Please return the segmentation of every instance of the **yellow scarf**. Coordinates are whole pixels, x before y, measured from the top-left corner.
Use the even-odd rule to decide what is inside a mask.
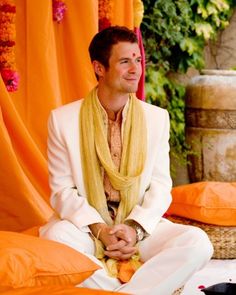
[[[120,171],[118,171],[112,160],[107,139],[107,128],[104,124],[101,107],[96,94],[96,87],[88,95],[82,103],[80,113],[80,138],[81,160],[85,187],[89,204],[95,208],[100,214],[106,224],[110,225],[123,223],[125,219],[129,214],[133,208],[138,203],[140,183],[140,177],[143,170],[146,158],[146,151],[147,137],[145,117],[140,103],[134,94],[130,94],[130,99],[128,112],[124,127],[124,131],[122,147],[122,153]],[[107,174],[112,185],[115,189],[120,191],[120,202],[114,222],[109,214],[106,197],[104,192],[103,177],[101,171],[101,165]],[[100,241],[95,240],[97,252],[96,256],[101,260],[103,256],[102,251],[98,250],[103,246]],[[106,266],[113,260],[107,259]]]

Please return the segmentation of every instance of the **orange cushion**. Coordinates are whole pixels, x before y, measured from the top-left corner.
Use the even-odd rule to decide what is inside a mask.
[[[172,194],[173,200],[171,205],[167,213],[170,214],[184,217],[202,222],[216,225],[229,226],[236,226],[236,183],[216,182],[200,182],[174,187],[172,190]]]
[[[35,226],[27,229],[21,232],[21,233],[29,235],[36,236],[36,237],[39,236],[39,228],[42,226],[38,225],[40,226]]]
[[[0,231],[0,285],[2,286],[18,288],[19,287],[25,287],[51,285],[75,285],[80,283],[94,273],[100,267],[84,255],[73,249],[63,244],[52,241],[46,240],[36,237],[14,232]]]
[[[80,288],[69,286],[46,286],[42,287],[28,287],[13,289],[12,288],[2,289],[0,286],[0,294],[5,295],[117,295],[115,294],[129,295],[125,293],[120,293],[112,291],[97,290],[93,289],[85,288]]]
[[[117,294],[128,295],[127,293],[123,293],[111,291],[98,290],[94,289],[84,288],[80,288],[69,286],[47,286],[43,287],[30,287],[14,289],[7,289],[3,291],[2,295],[54,295],[113,295]]]

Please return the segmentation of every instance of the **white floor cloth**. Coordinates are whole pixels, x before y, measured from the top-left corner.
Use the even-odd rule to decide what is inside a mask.
[[[205,293],[200,291],[199,286],[204,285],[202,286],[208,287],[214,284],[225,282],[229,282],[236,283],[236,259],[230,260],[216,260],[212,259],[203,269],[195,273],[188,282],[187,282],[181,295],[205,295],[203,294]]]

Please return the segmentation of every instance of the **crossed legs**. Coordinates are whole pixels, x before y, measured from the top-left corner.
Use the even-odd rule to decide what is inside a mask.
[[[167,295],[171,295],[175,289],[180,287],[190,278],[193,273],[201,268],[208,262],[212,255],[213,249],[211,244],[205,232],[198,228],[190,226],[175,224],[168,221],[161,221],[151,236],[147,238],[139,244],[139,250],[141,258],[144,263],[136,272],[128,283],[121,285],[117,279],[112,278],[107,275],[104,269],[99,270],[81,284],[84,287],[117,291],[138,295],[150,295],[154,294]],[[59,221],[49,224],[41,228],[40,233],[41,237],[57,241],[65,244],[85,254],[98,264],[102,266],[99,260],[94,257],[94,246],[93,241],[88,233],[81,231],[71,223],[65,220]]]

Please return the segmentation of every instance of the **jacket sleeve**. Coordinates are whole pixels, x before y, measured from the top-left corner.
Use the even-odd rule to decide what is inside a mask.
[[[151,168],[151,171],[147,172],[150,174],[148,185],[149,184],[142,198],[142,202],[134,207],[127,219],[134,220],[140,224],[149,235],[155,228],[157,224],[161,219],[163,215],[167,210],[171,202],[171,193],[172,181],[170,176],[169,159],[169,131],[170,125],[169,120],[169,116],[167,111],[163,111],[163,128],[158,140],[156,144],[151,144],[153,145],[150,149],[148,157],[148,164]],[[150,135],[151,136],[155,136],[155,132]],[[151,164],[153,161],[154,165]]]
[[[93,223],[104,222],[100,215],[93,207],[89,205],[86,197],[79,195],[73,177],[67,145],[65,138],[61,129],[59,126],[57,118],[52,111],[48,121],[48,157],[49,179],[49,183],[51,190],[51,194],[50,201],[51,205],[61,219],[65,219],[71,222],[79,228],[85,231],[89,231],[88,225]]]

